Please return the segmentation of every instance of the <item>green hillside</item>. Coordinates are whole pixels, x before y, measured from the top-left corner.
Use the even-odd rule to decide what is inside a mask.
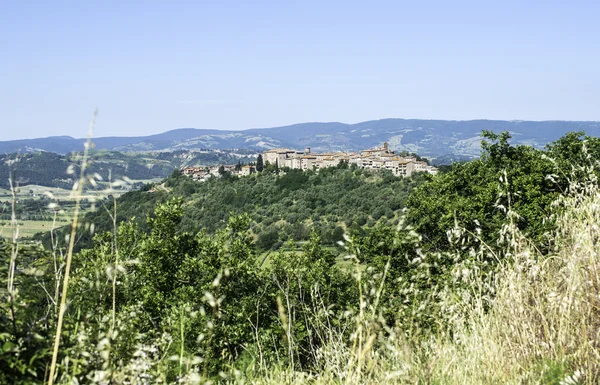
[[[264,250],[277,249],[287,240],[306,241],[312,229],[316,229],[325,243],[332,244],[342,239],[344,231],[361,233],[367,228],[372,228],[378,223],[390,225],[396,224],[411,192],[429,178],[424,174],[417,174],[410,178],[395,177],[391,174],[377,174],[353,168],[342,167],[322,170],[318,172],[291,170],[278,174],[265,172],[247,177],[238,177],[227,175],[223,178],[213,178],[206,182],[196,182],[176,171],[160,185],[124,194],[118,201],[118,222],[135,217],[142,227],[156,205],[174,198],[182,198],[183,218],[177,230],[192,232],[205,231],[211,234],[225,227],[230,216],[248,214],[251,220],[251,230],[257,240],[259,247]],[[84,217],[86,222],[95,224],[97,229],[108,229],[113,225],[108,210],[100,209]]]
[[[600,236],[597,223],[600,216],[599,174],[600,139],[571,132],[543,150],[511,143],[509,133],[483,132],[482,158],[453,166],[439,175],[418,174],[405,179],[343,167],[305,172],[269,168],[258,174],[239,178],[228,175],[198,183],[175,172],[164,181],[127,194],[89,214],[73,232],[55,233],[52,246],[0,240],[0,256],[7,261],[0,273],[0,292],[6,299],[0,305],[0,382],[20,384],[42,382],[52,367],[59,383],[224,383],[291,384],[456,383],[595,384],[600,380],[600,323]],[[83,249],[73,253],[71,239]]]

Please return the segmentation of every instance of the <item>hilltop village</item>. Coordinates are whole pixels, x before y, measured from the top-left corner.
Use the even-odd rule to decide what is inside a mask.
[[[287,149],[272,149],[262,153],[262,159],[265,165],[269,164],[276,165],[280,168],[285,168],[306,170],[319,169],[336,166],[343,162],[361,168],[375,171],[384,170],[389,170],[396,176],[409,176],[416,172],[425,172],[436,174],[438,169],[412,156],[400,156],[390,149],[387,142],[382,147],[364,150],[357,153],[342,152],[328,153],[311,153],[309,146],[303,151]],[[216,165],[212,166],[205,166],[187,167],[182,170],[184,174],[190,176],[196,180],[205,180],[213,176],[219,176],[225,171],[240,176],[246,176],[256,171],[256,167],[251,165]]]

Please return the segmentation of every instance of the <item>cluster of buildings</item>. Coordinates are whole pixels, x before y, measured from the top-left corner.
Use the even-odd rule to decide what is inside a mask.
[[[276,164],[281,168],[286,167],[305,170],[325,168],[335,166],[342,162],[348,163],[350,165],[355,164],[359,168],[367,169],[375,171],[386,169],[391,171],[395,176],[409,176],[415,172],[427,172],[432,174],[436,174],[438,170],[436,167],[430,166],[424,161],[419,161],[413,156],[399,156],[389,149],[387,141],[383,146],[384,147],[365,150],[355,153],[340,152],[332,153],[311,153],[309,146],[303,151],[299,151],[287,149],[273,149],[263,153],[263,162],[267,163]]]
[[[213,177],[219,177],[224,172],[228,172],[234,175],[243,176],[249,175],[255,171],[255,166],[245,165],[240,166],[232,165],[213,165],[211,166],[201,166],[187,167],[182,170],[183,174],[192,178],[197,181],[205,181]]]
[[[388,143],[384,143],[383,147],[365,150],[355,153],[344,152],[328,153],[311,153],[309,146],[303,151],[287,149],[274,149],[266,151],[262,154],[264,166],[268,163],[283,168],[307,170],[326,168],[337,166],[341,161],[350,165],[354,164],[359,168],[376,171],[381,170],[389,170],[396,176],[409,176],[415,172],[427,172],[435,175],[439,170],[423,161],[419,161],[413,156],[400,156],[389,150]],[[215,165],[211,166],[188,167],[183,169],[183,174],[191,177],[195,180],[202,181],[214,176],[219,176],[225,171],[240,176],[245,176],[255,172],[255,167],[248,165],[241,166],[229,165]]]

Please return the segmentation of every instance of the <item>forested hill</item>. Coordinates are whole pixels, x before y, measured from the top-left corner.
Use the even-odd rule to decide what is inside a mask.
[[[600,156],[600,143],[598,139],[572,133],[560,139],[546,150],[538,150],[530,146],[512,145],[510,135],[488,133],[488,138],[483,145],[483,158],[455,165],[436,177],[418,173],[411,178],[395,177],[388,173],[374,173],[342,165],[317,171],[290,170],[277,174],[271,169],[246,177],[236,177],[227,173],[221,178],[213,178],[206,182],[196,182],[176,171],[161,184],[147,186],[140,191],[129,192],[118,199],[117,222],[126,221],[134,216],[143,229],[156,204],[175,198],[182,199],[184,211],[179,231],[197,232],[201,230],[212,233],[224,227],[231,215],[248,214],[252,221],[252,231],[261,250],[275,249],[288,240],[302,241],[307,239],[311,230],[315,229],[327,243],[333,244],[341,239],[342,233],[362,233],[378,224],[395,225],[407,208],[408,219],[426,238],[433,249],[447,247],[447,230],[458,224],[471,231],[481,228],[487,228],[493,242],[506,214],[497,208],[510,196],[512,208],[520,213],[519,226],[535,239],[541,239],[548,226],[545,219],[551,212],[550,204],[559,192],[565,189],[568,181],[565,173],[575,161],[583,161],[582,148],[585,139],[588,151],[596,151]],[[85,217],[85,222],[93,223],[98,230],[108,230],[113,225],[108,210],[101,208]],[[502,186],[499,182],[503,172],[510,178],[510,185]],[[90,246],[91,237],[83,234],[80,247]],[[548,175],[559,175],[549,179]]]
[[[301,149],[307,146],[316,151],[353,151],[375,146],[387,141],[393,150],[414,152],[427,157],[443,157],[449,159],[472,158],[480,155],[481,132],[486,129],[498,132],[507,131],[512,132],[514,144],[525,144],[538,148],[556,140],[570,131],[584,131],[593,136],[600,136],[600,122],[566,121],[518,121],[484,120],[457,121],[451,120],[389,119],[381,119],[354,124],[334,123],[302,123],[289,126],[235,131],[195,129],[189,128],[172,130],[160,134],[140,137],[109,137],[93,139],[97,149],[121,151],[168,151],[204,148],[212,149],[235,148],[250,148],[263,150],[276,147],[287,147]],[[71,137],[52,137],[46,138],[0,142],[0,153],[37,150],[41,149],[58,153],[65,153],[81,150],[86,139],[75,139]]]
[[[227,174],[222,178],[213,178],[206,182],[196,182],[178,172],[174,173],[159,186],[148,186],[140,191],[129,192],[119,198],[117,209],[118,222],[134,217],[143,228],[156,205],[178,197],[183,200],[183,218],[178,231],[196,232],[201,230],[212,233],[226,226],[230,215],[248,214],[252,221],[251,229],[261,250],[276,249],[288,240],[301,241],[307,240],[312,229],[316,229],[326,243],[333,244],[341,239],[345,231],[360,232],[379,223],[391,225],[396,223],[411,192],[431,176],[424,174],[416,174],[410,178],[395,177],[390,173],[378,174],[345,166],[314,171],[289,170],[285,175],[266,172],[245,177],[238,177]],[[112,223],[109,212],[101,208],[85,217],[85,222],[94,223],[97,229],[111,229]]]
[[[248,214],[253,222],[251,229],[261,250],[276,248],[288,240],[305,241],[313,228],[331,245],[341,238],[343,232],[359,234],[380,224],[394,226],[407,208],[407,221],[418,230],[431,249],[443,249],[449,246],[447,232],[456,225],[473,232],[485,228],[489,243],[497,241],[509,207],[520,215],[516,223],[530,238],[541,241],[551,222],[546,219],[552,214],[551,204],[559,192],[564,191],[572,177],[567,174],[575,163],[590,162],[589,157],[600,157],[600,139],[571,133],[555,142],[544,151],[528,146],[511,144],[510,133],[500,135],[487,132],[481,159],[455,165],[448,171],[435,176],[417,174],[411,178],[396,177],[387,173],[373,173],[342,165],[317,171],[289,170],[278,175],[271,169],[246,177],[225,176],[198,183],[176,171],[161,184],[123,195],[118,201],[117,223],[134,217],[144,229],[155,205],[176,198],[182,199],[183,215],[178,231],[194,232],[202,230],[212,233],[225,226],[229,217],[235,214]],[[112,221],[107,210],[101,208],[85,217],[85,222],[94,223],[96,230],[110,229]],[[89,235],[82,235],[81,247],[89,246],[91,239]]]
[[[115,151],[95,151],[90,154],[87,166],[90,172],[99,174],[104,181],[108,181],[110,175],[113,180],[125,177],[135,180],[144,180],[160,178],[164,178],[180,167],[187,165],[235,164],[241,161],[246,163],[255,159],[249,152],[235,153],[228,151],[220,151],[206,150],[201,152],[193,151],[180,151],[161,153],[123,153]],[[14,153],[0,156],[0,175],[4,175],[6,181],[10,175],[20,185],[34,184],[49,187],[72,188],[74,176],[66,173],[70,165],[79,165],[81,154],[75,153],[64,155],[43,151],[19,154]]]

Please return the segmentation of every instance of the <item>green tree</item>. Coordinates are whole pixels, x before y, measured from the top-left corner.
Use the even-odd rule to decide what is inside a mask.
[[[557,195],[557,185],[546,177],[554,172],[552,163],[543,156],[543,152],[527,146],[513,146],[509,144],[510,134],[506,132],[501,134],[483,132],[482,155],[480,159],[465,163],[454,164],[451,171],[437,176],[414,191],[409,199],[408,219],[425,239],[429,249],[442,251],[451,248],[446,232],[457,226],[473,234],[481,231],[484,235],[484,241],[495,248],[502,227],[507,221],[507,210],[511,209],[520,215],[517,226],[538,243],[543,242],[544,234],[550,227],[550,223],[545,220],[550,214],[550,205]]]
[[[259,154],[256,161],[256,168],[257,172],[262,172],[264,168],[263,159],[262,154]]]
[[[556,141],[546,146],[547,154],[555,164],[555,174],[554,178],[558,180],[562,188],[566,188],[567,185],[566,180],[583,180],[589,177],[590,170],[594,172],[598,175],[600,170],[597,161],[600,157],[600,138],[587,136],[584,132],[570,132]]]
[[[288,253],[282,250],[272,256],[265,275],[270,278],[269,295],[274,305],[279,301],[287,319],[286,328],[278,322],[271,327],[276,334],[285,336],[285,344],[277,349],[286,353],[282,358],[298,367],[307,367],[315,357],[311,353],[327,342],[328,334],[324,326],[330,324],[328,320],[335,319],[332,315],[341,316],[349,304],[356,303],[358,297],[355,288],[355,282],[350,274],[336,266],[334,254],[323,248],[319,234],[314,230],[301,252]],[[317,311],[323,304],[330,304],[326,311]],[[274,310],[271,316],[276,320],[278,315]]]

